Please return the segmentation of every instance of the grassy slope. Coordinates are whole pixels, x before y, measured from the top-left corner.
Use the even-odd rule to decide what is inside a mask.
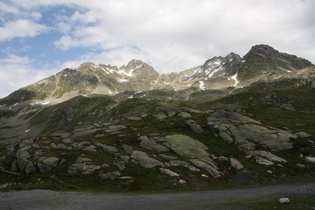
[[[228,163],[218,161],[220,169],[226,171],[225,176],[219,179],[207,179],[200,177],[200,173],[191,172],[187,169],[182,167],[169,167],[175,172],[181,174],[180,178],[188,181],[186,185],[173,185],[175,179],[160,173],[158,169],[147,169],[129,164],[126,169],[122,171],[122,176],[135,176],[135,181],[125,180],[106,181],[97,179],[97,176],[89,176],[71,175],[66,172],[71,160],[81,155],[80,151],[69,152],[60,150],[54,152],[65,152],[67,161],[64,165],[44,174],[28,175],[10,175],[0,171],[1,183],[24,183],[13,187],[10,189],[27,189],[44,188],[64,190],[121,191],[158,191],[226,188],[236,186],[238,172],[230,168]],[[315,150],[312,144],[306,139],[298,138],[294,143],[294,150],[273,153],[290,161],[283,167],[257,165],[252,158],[246,159],[235,145],[228,145],[218,138],[206,124],[207,114],[193,114],[192,119],[198,122],[206,131],[202,134],[195,134],[187,126],[181,118],[175,117],[171,118],[166,122],[157,120],[149,116],[140,121],[124,120],[120,123],[137,129],[128,129],[125,137],[119,138],[123,142],[132,146],[136,149],[140,149],[153,156],[154,152],[139,147],[137,136],[152,133],[158,133],[162,136],[173,134],[182,134],[187,135],[200,141],[209,147],[209,154],[238,158],[252,175],[250,184],[259,185],[295,181],[303,179],[311,179],[314,175],[315,167],[309,163],[304,170],[297,169],[293,166],[299,162],[305,163],[299,158],[300,154],[307,155],[315,155]],[[172,102],[172,106],[176,104],[193,107],[203,110],[228,108],[246,110],[244,114],[261,121],[265,125],[282,128],[286,127],[295,132],[304,131],[315,135],[314,127],[315,123],[314,108],[315,100],[311,89],[304,88],[296,89],[284,89],[270,90],[260,87],[252,87],[218,100],[206,102],[204,93],[202,101],[194,95],[191,100]],[[33,117],[31,122],[35,124],[56,119],[56,123],[46,129],[50,131],[78,121],[90,120],[94,122],[103,119],[109,112],[108,108],[116,103],[109,97],[99,97],[90,98],[78,97],[70,101],[46,108],[27,117]],[[114,117],[133,113],[146,112],[151,113],[161,106],[166,106],[168,101],[139,99],[125,99],[118,105],[111,109],[110,114]],[[93,158],[97,155],[99,160],[110,164],[114,157],[104,153],[97,153],[85,152],[85,156]],[[112,134],[96,140],[111,145],[116,144],[118,139]],[[279,98],[283,101],[290,101],[293,105],[295,111],[279,108]],[[270,104],[262,103],[262,99],[271,94],[276,99]],[[78,138],[78,140],[84,140],[95,141],[92,135]],[[266,173],[267,170],[273,170],[272,175]],[[122,152],[122,147],[117,148]],[[3,148],[0,153],[4,154]],[[170,152],[165,154],[174,155]],[[81,110],[89,110],[84,112]]]

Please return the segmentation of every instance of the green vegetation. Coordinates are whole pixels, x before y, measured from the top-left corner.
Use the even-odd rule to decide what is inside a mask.
[[[4,119],[12,117],[21,112],[19,116],[28,121],[30,127],[39,129],[41,138],[37,144],[59,144],[63,139],[54,139],[49,136],[56,131],[67,132],[73,132],[77,128],[84,128],[84,126],[95,126],[96,132],[71,137],[74,141],[99,143],[114,146],[119,154],[127,154],[122,144],[131,146],[133,150],[143,151],[150,157],[163,163],[167,162],[155,150],[142,147],[138,138],[142,136],[163,138],[168,135],[185,135],[202,143],[208,147],[207,151],[209,155],[217,165],[223,176],[213,179],[204,168],[200,172],[192,171],[183,166],[164,166],[181,176],[171,177],[160,172],[159,168],[145,168],[139,165],[129,162],[120,169],[119,164],[120,156],[106,152],[98,146],[96,152],[79,149],[70,150],[59,148],[43,147],[43,156],[63,157],[66,161],[50,171],[28,175],[23,172],[10,171],[11,166],[5,164],[5,160],[1,160],[1,165],[5,167],[0,173],[0,184],[9,183],[13,185],[3,190],[43,189],[92,191],[97,192],[162,192],[192,190],[201,190],[225,188],[238,188],[243,187],[287,183],[310,179],[315,176],[315,165],[304,161],[304,156],[315,156],[315,139],[315,99],[313,90],[308,84],[295,87],[297,80],[285,80],[287,81],[260,82],[239,90],[232,87],[222,90],[208,90],[196,92],[196,88],[192,87],[182,91],[164,90],[156,90],[138,93],[130,91],[113,96],[91,95],[89,97],[79,96],[58,104],[49,106],[27,107],[22,111],[1,111],[0,117]],[[305,132],[314,136],[305,138],[299,137],[292,139],[293,148],[285,151],[275,151],[271,153],[288,161],[280,164],[274,164],[269,166],[257,164],[256,159],[239,150],[238,145],[224,143],[217,130],[207,124],[207,119],[213,111],[224,110],[238,113],[259,121],[266,127],[270,126],[295,133],[300,132]],[[68,170],[78,157],[91,158],[93,164],[99,165],[106,164],[109,165],[90,175],[69,174]],[[265,198],[258,201],[236,201],[237,205],[255,209],[261,205],[280,208],[273,199]],[[11,104],[22,94],[26,97],[20,100],[27,100],[32,98],[35,93],[21,89],[0,103]],[[132,179],[103,180],[99,178],[100,173],[118,171],[124,176],[132,176]],[[235,170],[228,161],[218,161],[219,156],[227,158],[237,158],[244,166],[244,170]],[[307,197],[301,198],[297,196],[292,197],[292,201],[300,199],[306,204],[296,204],[288,206],[295,208],[307,207],[311,199]],[[195,133],[185,120],[193,120],[203,129],[203,133]],[[60,88],[60,92],[56,92],[58,97],[72,90],[72,85],[63,82]],[[170,114],[173,109],[188,112],[192,116],[186,118]],[[115,132],[105,132],[109,125],[127,126],[121,131]],[[170,150],[163,153],[164,155],[175,156],[181,161],[187,160]],[[86,81],[93,86],[97,83],[93,77]],[[266,150],[264,145],[257,143],[257,150]],[[5,155],[5,148],[1,145],[0,152],[1,157]],[[305,168],[296,167],[300,162],[304,164]],[[179,184],[180,179],[185,180],[187,184]],[[193,108],[200,111],[195,112],[187,108]],[[160,114],[161,120],[154,114]],[[10,128],[4,125],[0,129]],[[159,144],[164,145],[161,138]],[[208,178],[200,175],[208,174]]]
[[[38,111],[32,112],[25,116],[25,119],[30,119],[30,124],[33,126],[44,126],[43,134],[47,134],[55,130],[62,129],[73,126],[78,123],[83,121],[93,123],[103,119],[107,110],[108,110],[109,106],[114,104],[115,102],[111,97],[107,96],[99,96],[87,97],[79,96],[67,101],[62,103],[47,107]]]
[[[146,169],[138,165],[128,164],[125,169],[121,171],[121,176],[131,176],[135,178],[131,180],[102,180],[97,177],[97,172],[90,175],[80,175],[68,174],[67,170],[71,163],[75,161],[76,157],[82,156],[93,159],[93,163],[98,164],[106,163],[110,166],[106,170],[110,171],[117,170],[117,166],[110,163],[115,162],[115,156],[109,154],[103,151],[93,152],[78,150],[74,150],[70,152],[67,150],[57,150],[49,149],[42,155],[49,156],[57,156],[61,153],[67,162],[48,172],[32,175],[27,175],[21,172],[20,175],[12,175],[4,172],[0,172],[1,183],[16,183],[8,189],[14,190],[31,189],[77,190],[100,192],[128,192],[132,191],[143,192],[195,190],[217,189],[224,188],[236,188],[240,187],[239,172],[232,168],[228,162],[223,162],[217,161],[219,168],[225,172],[224,176],[217,179],[200,177],[201,172],[207,174],[207,171],[197,172],[192,172],[188,169],[183,167],[167,167],[173,171],[180,174],[180,178],[172,178],[167,175],[161,174],[158,168],[150,169]],[[307,139],[298,138],[295,142],[294,149],[289,151],[275,152],[273,153],[289,161],[283,164],[283,168],[276,165],[272,166],[267,166],[256,164],[254,158],[245,158],[243,153],[238,150],[236,145],[230,145],[223,142],[220,138],[216,137],[212,130],[207,126],[206,119],[208,115],[205,113],[195,113],[190,119],[194,120],[204,128],[205,132],[201,134],[197,134],[191,131],[181,118],[176,116],[169,118],[167,122],[158,120],[148,116],[139,121],[135,121],[124,119],[120,124],[128,126],[124,136],[117,138],[116,135],[107,134],[103,137],[95,139],[93,135],[82,136],[74,139],[81,141],[96,141],[110,145],[114,145],[118,148],[119,152],[124,153],[124,149],[119,146],[118,142],[122,142],[133,147],[133,149],[144,151],[151,156],[158,154],[151,150],[140,148],[139,143],[138,136],[143,135],[147,136],[151,133],[156,133],[155,136],[164,136],[172,134],[179,134],[186,135],[203,143],[209,148],[208,154],[218,156],[235,157],[245,166],[250,175],[244,186],[254,186],[267,185],[275,183],[285,183],[308,179],[312,178],[315,174],[315,166],[310,164],[303,170],[295,168],[295,164],[299,162],[299,154],[307,155],[314,154],[315,151]],[[128,101],[141,106],[147,100],[129,100]],[[187,180],[187,184],[183,185],[178,184],[174,185],[180,179]],[[59,140],[47,139],[42,142],[58,143]],[[129,109],[121,105],[122,113],[128,113]],[[92,101],[98,100],[99,103],[104,103],[104,97],[96,98]],[[74,106],[84,107],[84,103],[74,103]],[[83,98],[76,98],[74,102],[82,102]],[[175,155],[172,151],[164,153],[168,155]],[[158,161],[164,161],[161,158],[155,157]],[[271,170],[273,174],[266,173],[267,170]],[[93,99],[85,98],[83,99],[88,101]],[[2,156],[5,150],[2,148]],[[256,205],[250,203],[245,205]],[[63,107],[61,103],[59,108]]]

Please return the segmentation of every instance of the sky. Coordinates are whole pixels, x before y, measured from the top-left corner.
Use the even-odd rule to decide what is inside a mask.
[[[282,52],[296,55],[315,63],[315,0],[161,0],[0,0],[0,99],[18,89],[52,75],[66,68],[74,68],[85,62],[92,62],[96,64],[109,64],[119,66],[126,64],[132,59],[139,59],[154,67],[160,73],[178,72],[203,64],[206,60],[215,56],[225,56],[231,52],[244,56],[252,46],[259,44],[267,44]]]

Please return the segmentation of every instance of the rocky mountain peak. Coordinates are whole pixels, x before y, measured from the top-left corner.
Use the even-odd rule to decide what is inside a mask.
[[[282,74],[291,72],[299,70],[307,67],[313,64],[305,59],[292,55],[285,53],[280,52],[271,47],[267,45],[261,45],[257,45],[252,47],[250,51],[244,56],[244,63],[240,65],[240,74],[241,80],[247,80],[255,78],[262,76],[266,76],[270,77],[270,76]]]
[[[253,53],[259,53],[267,55],[276,54],[274,53],[279,53],[279,51],[275,50],[275,49],[268,45],[262,44],[258,45],[256,45],[252,47],[250,51],[249,51],[247,55],[249,55]]]
[[[237,73],[237,66],[242,59],[240,56],[234,53],[230,53],[225,57],[217,56],[207,60],[200,68],[199,67],[198,73],[187,79],[190,80],[196,78],[215,78],[227,76],[232,76]]]
[[[128,62],[127,66],[135,66],[145,64],[143,61],[136,59],[132,59],[132,60]]]
[[[232,59],[241,59],[241,57],[237,54],[233,52],[232,52],[228,54],[225,58],[229,60]]]
[[[95,72],[96,68],[96,65],[94,63],[90,62],[87,62],[83,63],[78,67],[74,69],[81,72],[87,72],[92,71],[94,70]]]
[[[5,104],[14,104],[18,102],[41,100],[44,104],[48,100],[58,99],[60,102],[79,95],[99,94],[110,95],[114,95],[128,90],[137,92],[155,89],[165,89],[182,90],[191,87],[195,87],[202,90],[213,89],[223,89],[230,86],[239,87],[247,86],[261,79],[270,79],[302,69],[312,65],[309,61],[293,55],[282,53],[267,45],[255,45],[243,58],[232,52],[225,57],[219,56],[206,60],[204,64],[178,73],[173,73],[160,75],[153,67],[140,60],[134,59],[130,60],[127,64],[120,67],[101,64],[97,65],[91,62],[82,63],[78,68],[68,68],[63,70],[55,75],[16,91],[2,101]]]
[[[122,69],[134,69],[139,68],[143,65],[146,64],[140,60],[134,59],[133,59],[129,61],[127,65],[124,65],[119,68]]]
[[[140,60],[134,59],[130,60],[127,65],[123,65],[120,69],[119,73],[122,73],[130,77],[135,77],[142,80],[143,79],[153,80],[157,80],[159,76],[159,73],[151,66],[145,63]]]

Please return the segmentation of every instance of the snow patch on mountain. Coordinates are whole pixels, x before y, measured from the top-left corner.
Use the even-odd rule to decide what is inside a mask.
[[[133,73],[135,70],[140,68],[140,66],[141,68],[143,64],[139,64],[141,65],[136,66],[128,71],[129,72],[125,72],[126,68],[125,70],[124,67],[121,67],[119,71],[118,72],[119,74],[123,74],[129,77],[133,77]]]
[[[110,70],[106,67],[107,68],[104,68],[100,66],[99,66],[101,70],[102,70],[107,74],[113,73],[111,72],[114,70]]]
[[[237,79],[238,74],[237,73],[230,78],[233,79],[235,82],[236,83],[232,86],[236,86],[239,82]]]
[[[40,105],[47,105],[51,102],[49,101],[45,102],[36,102],[30,103],[31,106]]]
[[[118,79],[118,82],[121,83],[128,82],[128,80],[124,79]]]
[[[123,70],[119,70],[118,72],[119,74],[123,74],[129,77],[130,77],[134,76],[132,74],[134,70],[135,69],[132,70],[127,73]]]
[[[205,90],[205,86],[204,81],[199,81],[199,85],[200,89]]]
[[[215,68],[208,76],[209,78],[213,77],[214,74],[222,69],[222,64],[219,68]]]

